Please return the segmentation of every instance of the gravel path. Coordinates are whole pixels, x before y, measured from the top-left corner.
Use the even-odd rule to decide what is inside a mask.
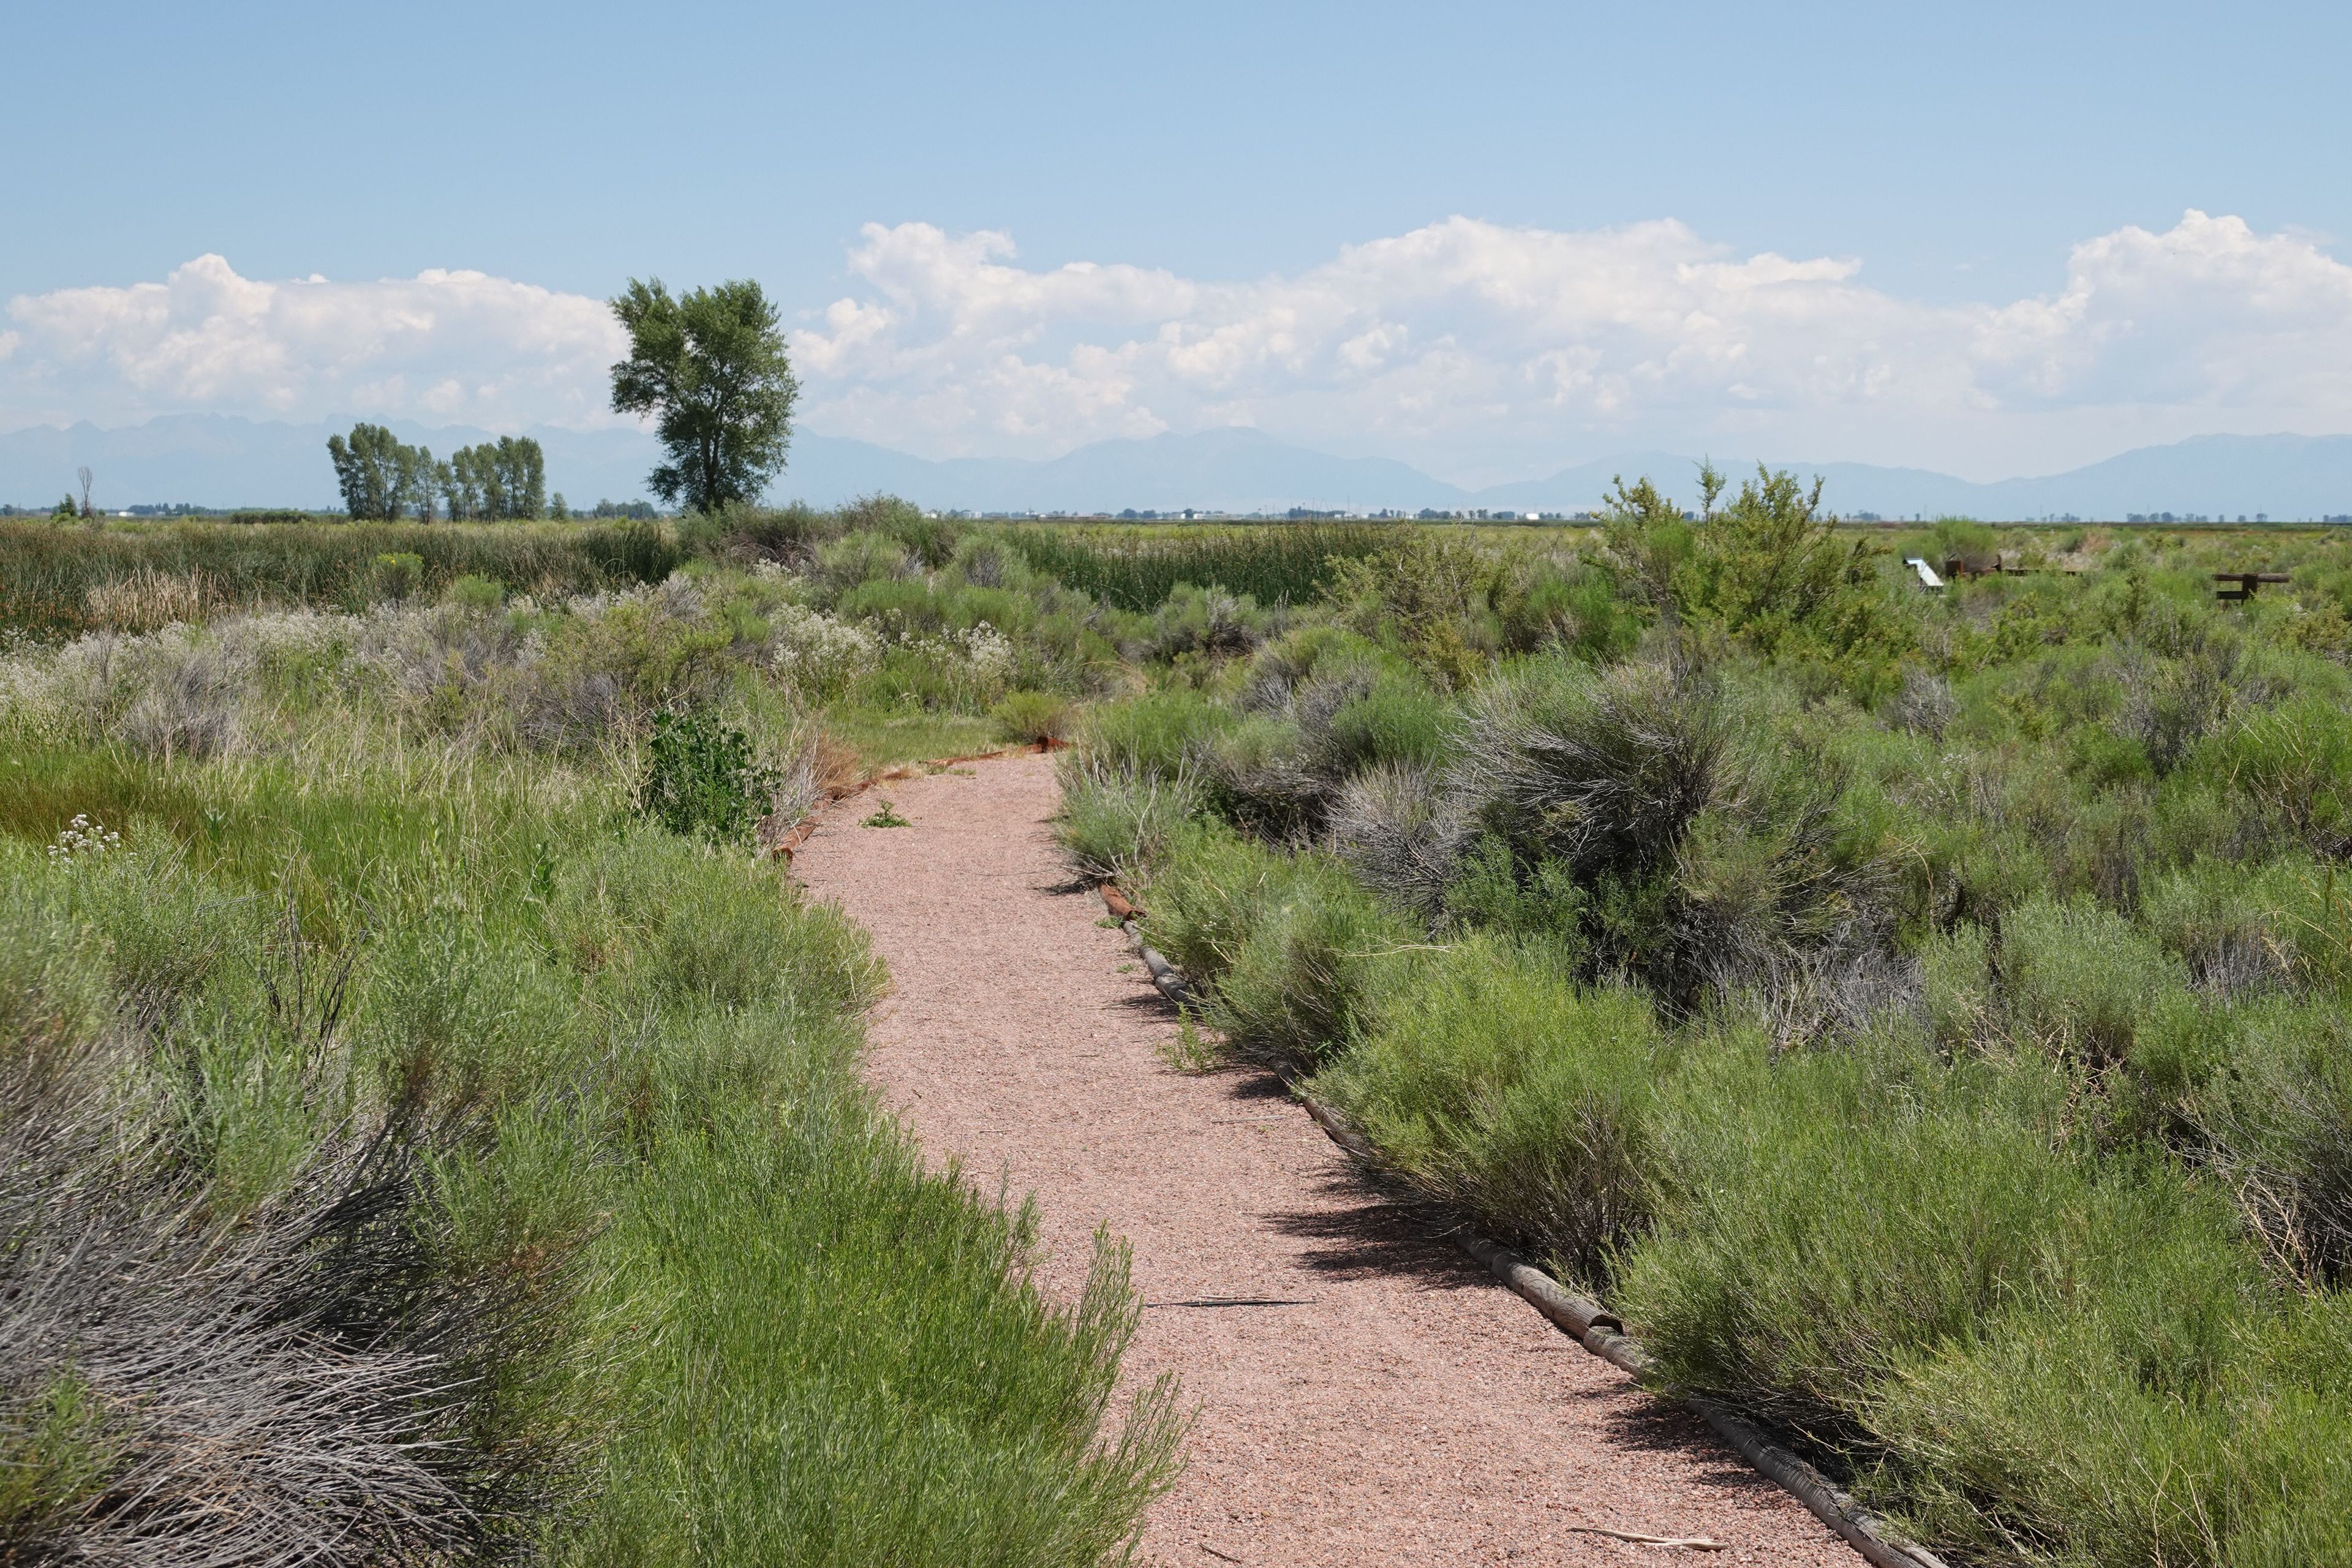
[[[1184,1479],[1151,1512],[1142,1560],[1169,1567],[1624,1563],[1633,1560],[1853,1565],[1861,1560],[1793,1501],[1748,1470],[1694,1420],[1660,1409],[1410,1216],[1364,1193],[1314,1121],[1261,1075],[1171,1071],[1158,1056],[1175,1022],[1092,894],[1072,887],[1046,826],[1059,799],[1048,757],[979,763],[880,787],[912,826],[866,829],[875,793],[835,805],[795,858],[796,873],[870,931],[894,982],[871,1026],[870,1076],[937,1160],[959,1155],[976,1182],[1036,1194],[1042,1217],[1044,1289],[1074,1300],[1099,1222],[1129,1238],[1146,1303],[1238,1297],[1304,1299],[1305,1306],[1148,1307],[1126,1365],[1132,1379],[1174,1370],[1197,1410]],[[1672,1552],[1569,1532],[1580,1523],[1658,1535],[1709,1535],[1732,1548],[1722,1554]]]

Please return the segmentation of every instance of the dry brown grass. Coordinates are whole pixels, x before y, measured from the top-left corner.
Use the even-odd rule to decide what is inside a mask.
[[[91,585],[86,593],[87,613],[92,624],[127,631],[151,631],[171,624],[198,624],[224,604],[225,598],[199,570],[175,575],[142,566],[129,575]]]

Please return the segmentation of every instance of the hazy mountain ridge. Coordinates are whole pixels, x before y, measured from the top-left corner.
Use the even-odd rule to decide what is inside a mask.
[[[981,511],[1279,510],[1297,506],[1322,509],[1577,510],[1595,505],[1613,478],[1651,476],[1674,498],[1694,500],[1696,458],[1661,452],[1626,454],[1565,468],[1546,478],[1468,489],[1388,458],[1336,457],[1289,445],[1254,429],[1232,428],[1089,445],[1055,459],[926,459],[854,439],[802,434],[772,497],[827,504],[878,489],[903,495],[928,507]],[[2352,436],[2212,436],[2136,450],[2062,474],[1979,483],[1926,470],[1853,463],[1773,462],[1806,477],[1820,474],[1833,510],[1893,517],[1957,513],[2002,521],[2068,514],[2097,519],[2158,511],[2292,519],[2352,514]],[[72,488],[78,466],[93,468],[97,504],[112,510],[137,504],[330,507],[339,504],[324,442],[349,421],[296,425],[223,416],[173,416],[119,429],[40,426],[0,435],[0,500],[44,507]],[[658,451],[650,434],[628,429],[589,431],[531,429],[547,451],[549,486],[575,506],[642,498]],[[442,453],[493,437],[490,431],[392,422],[395,432]],[[1717,458],[1735,477],[1753,468],[1749,459]]]

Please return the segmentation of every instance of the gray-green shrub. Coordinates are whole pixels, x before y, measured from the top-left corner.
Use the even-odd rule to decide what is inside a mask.
[[[1561,976],[1540,948],[1528,952],[1495,938],[1475,937],[1430,956],[1385,994],[1359,1042],[1316,1079],[1312,1089],[1344,1110],[1370,1137],[1383,1162],[1427,1194],[1465,1212],[1483,1229],[1555,1258],[1571,1279],[1597,1279],[1611,1251],[1641,1230],[1656,1178],[1651,1124],[1665,1044],[1646,1001],[1629,990],[1580,988]]]

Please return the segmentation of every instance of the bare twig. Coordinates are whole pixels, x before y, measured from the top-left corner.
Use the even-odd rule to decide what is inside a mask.
[[[1234,1308],[1300,1305],[1315,1304],[1320,1298],[1286,1299],[1276,1298],[1200,1298],[1144,1302],[1145,1308]]]
[[[1630,1543],[1713,1552],[1728,1550],[1727,1544],[1706,1536],[1663,1536],[1596,1526],[1573,1525],[1563,1527],[1570,1532],[1593,1534]]]

